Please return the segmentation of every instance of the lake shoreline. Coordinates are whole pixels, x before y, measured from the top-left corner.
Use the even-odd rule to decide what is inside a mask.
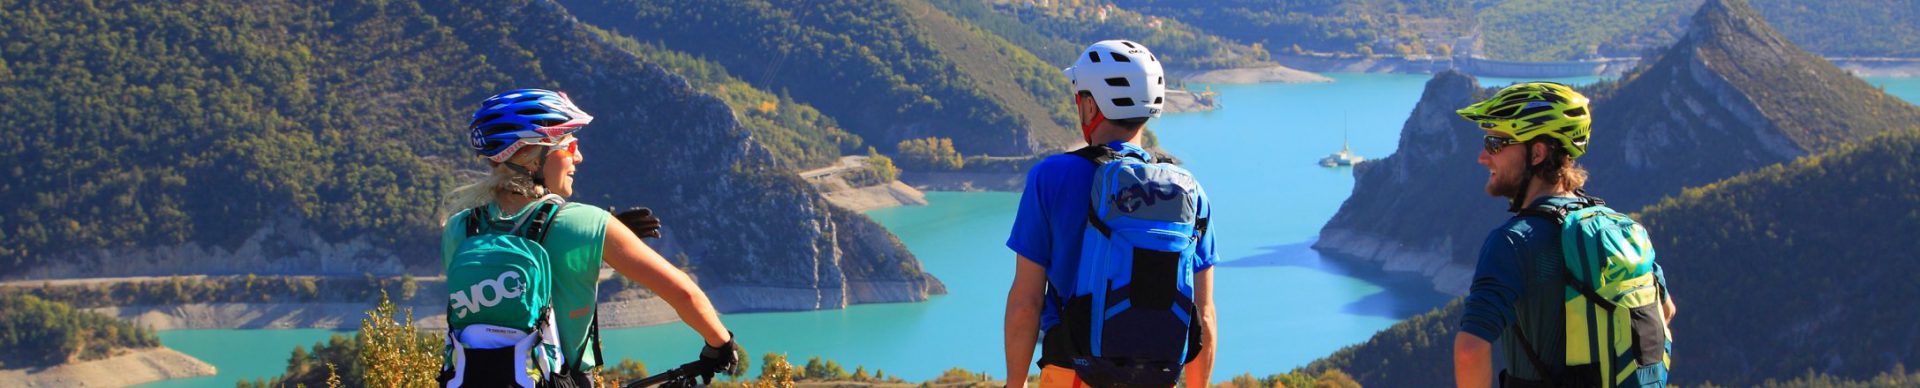
[[[1506,73],[1477,70],[1470,66],[1461,66],[1451,59],[1413,60],[1395,57],[1346,58],[1326,56],[1275,55],[1274,60],[1285,66],[1304,71],[1319,73],[1427,74],[1450,69],[1462,70],[1476,77],[1511,78],[1559,78],[1593,76],[1618,77],[1638,64],[1637,60],[1539,62],[1479,60],[1486,67],[1525,68],[1516,73]],[[1920,77],[1920,58],[1842,57],[1821,57],[1858,77]]]
[[[216,375],[217,370],[213,365],[167,347],[157,347],[149,349],[140,349],[100,360],[93,360],[40,368],[0,369],[0,380],[28,388],[47,387],[128,386],[166,380]]]

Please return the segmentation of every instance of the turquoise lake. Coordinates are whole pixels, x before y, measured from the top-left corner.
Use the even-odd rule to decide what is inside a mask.
[[[1375,159],[1395,152],[1399,130],[1430,76],[1398,74],[1330,74],[1335,84],[1214,85],[1225,107],[1219,111],[1169,115],[1150,123],[1165,148],[1180,158],[1201,180],[1215,203],[1215,222],[1222,262],[1216,274],[1221,343],[1213,380],[1221,381],[1242,373],[1261,375],[1284,372],[1366,338],[1395,322],[1444,303],[1447,297],[1430,292],[1424,279],[1346,267],[1326,261],[1306,247],[1352,189],[1350,170],[1320,168],[1313,162],[1339,148],[1346,127],[1353,152]],[[930,205],[876,210],[868,213],[900,237],[931,272],[945,282],[951,294],[920,303],[857,305],[843,310],[734,314],[722,318],[753,355],[756,372],[761,354],[779,351],[798,364],[815,355],[835,360],[850,370],[857,364],[915,381],[931,378],[954,366],[1004,377],[1001,329],[1005,297],[1015,262],[1004,244],[1019,194],[929,192]],[[218,366],[218,376],[153,383],[142,387],[230,387],[235,381],[281,374],[291,348],[325,340],[331,330],[297,330],[181,330],[160,332],[162,343]],[[637,358],[655,371],[693,360],[700,342],[689,328],[676,324],[603,331],[609,359]],[[1920,78],[1866,78],[1908,101],[1920,101]],[[1482,79],[1483,86],[1505,85],[1514,79]],[[1588,83],[1595,77],[1554,80],[1567,83]]]

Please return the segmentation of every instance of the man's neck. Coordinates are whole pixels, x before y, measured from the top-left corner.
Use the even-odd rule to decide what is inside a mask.
[[[1106,144],[1115,141],[1124,141],[1135,144],[1141,144],[1146,129],[1143,127],[1136,131],[1129,131],[1116,128],[1110,131],[1105,128],[1095,132],[1091,144],[1094,145]]]
[[[1548,197],[1571,197],[1575,196],[1575,192],[1559,185],[1536,179],[1530,185],[1527,195],[1525,204],[1530,205],[1543,198]]]

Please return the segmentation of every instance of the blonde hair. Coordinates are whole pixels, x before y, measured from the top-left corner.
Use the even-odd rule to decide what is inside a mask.
[[[476,180],[450,190],[443,199],[440,218],[443,222],[454,214],[467,209],[493,203],[512,196],[521,196],[531,198],[537,198],[547,194],[546,188],[533,183],[533,176],[515,170],[510,164],[520,166],[535,174],[541,173],[527,166],[538,165],[539,159],[544,158],[548,147],[542,146],[523,147],[504,163],[500,163],[482,159],[490,167],[490,171],[484,174],[469,174],[469,176],[478,176]]]

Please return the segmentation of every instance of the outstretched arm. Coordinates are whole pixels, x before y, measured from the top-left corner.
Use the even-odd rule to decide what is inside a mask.
[[[650,247],[646,245],[622,222],[607,222],[603,260],[620,274],[643,285],[658,295],[674,309],[680,319],[702,336],[708,346],[719,347],[732,340],[731,335],[718,318],[718,314],[705,294],[693,280]]]
[[[1046,269],[1025,257],[1016,256],[1017,266],[1014,281],[1008,293],[1004,328],[1007,375],[1007,387],[1024,387],[1027,380],[1039,332],[1039,317],[1044,305],[1044,295],[1046,283]]]

